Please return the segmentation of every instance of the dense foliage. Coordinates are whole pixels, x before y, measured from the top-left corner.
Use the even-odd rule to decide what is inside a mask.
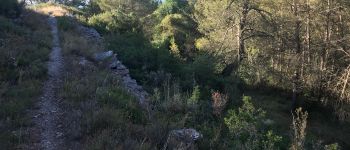
[[[346,0],[241,0],[93,0],[75,15],[76,19],[68,17],[59,17],[58,19],[64,54],[68,64],[68,70],[64,78],[63,88],[60,92],[65,104],[75,112],[66,120],[80,120],[68,125],[73,129],[72,134],[87,149],[161,149],[168,145],[168,138],[171,130],[185,128],[194,128],[204,136],[194,144],[193,148],[202,149],[326,149],[349,149],[350,127],[349,122],[350,104],[350,3]],[[23,25],[15,23],[10,19],[0,16],[0,46],[1,50],[0,69],[0,97],[7,100],[0,100],[0,130],[5,126],[20,126],[25,123],[20,116],[31,103],[26,101],[17,101],[15,86],[27,87],[25,83],[30,82],[29,90],[40,85],[40,81],[46,74],[43,63],[49,43],[38,36],[38,28],[27,22]],[[99,68],[105,62],[97,63],[85,70],[77,64],[82,57],[92,61],[94,53],[101,51],[102,47],[118,54],[118,58],[129,68],[131,76],[136,79],[150,94],[150,101],[152,116],[138,107],[134,98],[120,87],[120,79],[110,75],[110,71]],[[104,36],[103,46],[88,40],[77,31],[76,21],[96,29]],[[28,44],[30,35],[37,37],[36,45],[23,51],[21,47],[10,52],[11,40],[19,40]],[[4,5],[0,5],[0,15],[10,16],[19,9],[17,2],[6,0]],[[29,101],[35,96],[36,90],[22,96]],[[0,132],[0,142],[6,140],[10,132]],[[82,1],[76,0],[72,6],[78,5]],[[11,140],[17,139],[10,136]]]
[[[19,4],[17,0],[3,0],[1,1],[0,10],[0,15],[4,15],[10,17],[17,17],[20,13],[23,4]]]
[[[168,0],[158,3],[151,1],[121,1],[106,1],[100,0],[91,5],[92,16],[87,16],[90,25],[105,33],[109,48],[115,50],[131,70],[132,75],[142,82],[150,92],[157,94],[169,91],[166,87],[173,84],[179,88],[180,99],[187,99],[191,101],[184,102],[175,98],[160,96],[155,104],[168,103],[166,108],[173,113],[190,118],[184,125],[197,127],[205,134],[204,139],[199,144],[201,148],[212,148],[222,143],[221,148],[271,149],[287,146],[289,136],[277,136],[273,130],[277,125],[272,125],[272,130],[267,130],[269,125],[263,123],[269,115],[258,109],[253,108],[247,97],[243,96],[243,106],[236,112],[236,108],[241,102],[242,93],[249,92],[258,97],[264,96],[253,90],[270,92],[272,99],[284,99],[283,106],[284,111],[294,110],[298,107],[304,107],[316,113],[320,109],[333,112],[334,116],[342,122],[348,123],[349,109],[349,47],[349,16],[347,12],[350,7],[348,1],[336,0],[321,1],[315,0],[295,0],[290,3],[280,0],[276,1],[266,0],[259,1],[253,0],[241,0],[237,1],[225,0],[214,1],[210,0],[185,1],[181,0]],[[196,111],[189,109],[178,109],[186,103],[195,104]],[[182,97],[192,90],[195,94],[190,98]],[[305,142],[306,146],[312,147],[312,139]],[[275,109],[276,105],[258,107]],[[162,113],[164,105],[157,107]],[[277,112],[268,110],[268,114]],[[228,112],[225,108],[231,108]]]
[[[23,132],[23,128],[31,124],[30,117],[26,115],[29,108],[30,109],[37,100],[41,92],[43,82],[47,76],[47,71],[46,62],[48,59],[49,51],[51,47],[50,34],[48,26],[45,21],[43,16],[30,11],[25,11],[26,15],[21,17],[19,21],[15,22],[13,20],[0,15],[0,147],[3,149],[15,149],[17,146],[27,142],[26,139],[29,133]],[[1,1],[1,7],[3,6]]]

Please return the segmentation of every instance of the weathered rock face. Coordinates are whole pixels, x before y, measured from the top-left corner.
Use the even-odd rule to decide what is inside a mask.
[[[199,132],[194,129],[193,129],[189,128],[191,129],[186,129],[172,130],[169,134],[167,141],[167,142],[164,147],[164,149],[179,150],[191,150],[196,149],[195,145],[195,141],[196,141],[203,137],[202,136]]]
[[[37,4],[38,2],[34,0],[19,0],[20,4],[22,1],[24,4],[28,6]]]
[[[95,54],[95,61],[104,61],[108,60],[108,66],[115,75],[119,76],[122,80],[123,87],[131,94],[136,97],[141,107],[142,107],[148,111],[150,111],[149,99],[149,95],[143,88],[143,87],[138,84],[137,81],[130,76],[128,68],[119,61],[116,54],[113,53],[113,51],[107,51]],[[202,134],[195,130],[190,128],[191,129],[186,129],[172,130],[169,134],[166,145],[164,145],[164,149],[187,150],[196,149],[195,142],[202,138]],[[102,43],[102,38],[98,32],[94,29],[81,26],[81,31],[86,34],[88,34],[87,38],[94,40],[98,43]],[[164,74],[164,78],[171,75]],[[84,63],[82,60],[81,62],[83,65]],[[151,117],[151,112],[150,114],[149,114]]]
[[[107,52],[97,53],[96,53],[94,57],[95,57],[95,60],[100,61],[102,61],[108,58],[111,58],[113,55],[113,51],[105,51]]]
[[[80,24],[77,28],[79,32],[83,34],[85,37],[91,41],[92,41],[99,43],[103,43],[101,42],[103,39],[99,33],[93,28],[86,27],[81,25]]]
[[[122,82],[127,91],[134,95],[138,100],[141,106],[146,107],[148,107],[148,99],[147,101],[148,93],[141,87],[143,86],[138,85],[137,81],[131,78],[131,77],[129,74],[129,70],[115,57],[115,60],[111,62],[110,67],[110,69],[112,69],[114,73],[122,78]]]
[[[141,87],[143,86],[138,85],[137,81],[131,78],[128,68],[124,65],[123,66],[122,62],[117,59],[117,54],[113,54],[113,51],[108,51],[104,52],[95,54],[95,60],[98,61],[103,61],[108,59],[111,58],[109,63],[109,67],[113,72],[115,75],[120,76],[125,89],[131,94],[135,96],[138,100],[141,106],[145,108],[148,108],[148,93]]]
[[[29,5],[33,5],[41,3],[52,2],[50,3],[66,4],[72,4],[73,0],[17,0],[20,2],[25,2],[25,4]],[[89,4],[90,2],[90,0],[82,0],[81,3],[81,4],[85,6]]]
[[[173,130],[171,133],[171,134],[178,138],[179,138],[186,141],[186,142],[190,142],[195,141],[201,138],[202,138],[202,136],[199,132],[194,129],[189,128],[191,129],[187,129]]]
[[[113,72],[116,75],[121,77],[123,85],[126,90],[137,98],[140,105],[144,108],[148,109],[149,107],[149,103],[148,99],[149,95],[140,85],[139,86],[136,80],[131,78],[129,72],[128,68],[122,64],[122,62],[117,59],[117,54],[114,54],[110,51],[109,51],[98,54],[99,61],[105,60],[110,57],[112,56],[112,58],[109,63],[109,67]],[[167,142],[164,147],[164,149],[170,149],[179,150],[179,149],[183,150],[187,150],[196,149],[195,145],[195,141],[199,140],[203,136],[199,132],[194,129],[189,128],[191,129],[186,129],[172,130],[169,134],[167,141]]]

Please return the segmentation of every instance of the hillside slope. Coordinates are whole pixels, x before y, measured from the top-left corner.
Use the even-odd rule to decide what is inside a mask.
[[[50,28],[46,20],[46,16],[37,13],[27,9],[20,18],[14,19],[10,19],[0,15],[0,98],[0,147],[4,149],[14,149],[19,146],[28,142],[30,132],[28,128],[31,124],[31,116],[28,114],[30,109],[34,107],[35,102],[37,102],[41,93],[44,82],[47,78],[47,67],[46,62],[48,62],[50,50],[52,46]]]
[[[221,1],[202,0],[198,2],[167,0],[162,3],[134,0],[111,3],[107,0],[102,0],[81,9],[59,4],[44,3],[25,9],[18,15],[9,12],[0,16],[0,147],[4,149],[136,149],[279,149],[309,149],[326,150],[349,149],[350,123],[345,114],[342,121],[334,110],[334,105],[326,103],[328,98],[338,98],[333,94],[316,95],[323,89],[313,89],[306,87],[300,91],[296,86],[301,83],[287,81],[292,77],[293,63],[287,63],[294,51],[292,46],[284,45],[292,50],[280,55],[277,63],[272,52],[276,47],[270,45],[265,47],[274,36],[268,35],[262,30],[257,39],[253,35],[243,43],[236,43],[240,38],[225,34],[228,38],[221,39],[225,26],[233,22],[211,22],[224,16],[217,15],[221,10]],[[265,12],[279,10],[271,5],[265,6],[271,0],[265,0],[253,6],[263,6],[259,14],[250,25],[265,30],[266,23],[288,23],[288,16],[270,16]],[[236,44],[248,46],[239,47],[239,51],[246,50],[242,62],[231,62],[235,55],[232,51],[220,51],[225,49],[236,50]],[[303,69],[305,86],[316,86],[311,79],[314,74],[306,63]],[[282,43],[296,30],[287,28],[276,32],[276,37],[281,36]],[[347,56],[343,59],[332,66],[341,68],[347,65]],[[341,77],[344,82],[343,92],[348,89],[346,75]],[[268,17],[275,17],[279,22],[274,22]],[[227,31],[238,32],[228,26]],[[243,7],[240,2],[236,1],[232,3]],[[334,58],[341,55],[334,51]],[[347,109],[347,105],[343,105],[341,110]],[[300,103],[293,101],[297,96]],[[347,48],[345,39],[343,49]],[[219,7],[205,7],[211,5]],[[289,11],[280,11],[284,14]],[[250,32],[254,29],[245,29]],[[342,92],[345,98],[347,93]],[[271,34],[276,31],[271,29]]]

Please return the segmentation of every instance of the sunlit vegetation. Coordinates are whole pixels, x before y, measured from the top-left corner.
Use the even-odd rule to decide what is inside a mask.
[[[43,82],[47,76],[47,69],[46,64],[51,46],[51,39],[49,27],[46,22],[46,17],[29,10],[22,10],[18,4],[14,1],[2,1],[0,8],[0,145],[1,149],[13,149],[22,144],[27,143],[28,132],[24,129],[31,125],[30,115],[26,113],[32,108],[34,103],[38,100]],[[10,18],[15,17],[20,9],[22,12],[22,16],[16,21]]]
[[[307,133],[301,147],[306,148],[313,148],[318,141],[325,140],[324,144],[340,142],[347,148],[346,134],[336,135],[322,129],[345,131],[349,131],[347,114],[349,106],[346,99],[348,84],[346,72],[349,61],[347,55],[348,51],[347,28],[348,23],[346,11],[348,7],[348,3],[341,1],[324,2],[318,1],[295,1],[288,3],[281,1],[252,1],[248,0],[236,1],[216,1],[204,0],[194,1],[166,0],[155,7],[143,7],[136,1],[108,3],[101,1],[93,2],[90,12],[94,12],[91,17],[87,16],[89,24],[103,33],[107,43],[108,48],[116,51],[121,59],[131,70],[132,75],[144,84],[147,89],[157,97],[154,104],[158,110],[171,117],[177,127],[193,127],[201,131],[204,135],[203,139],[198,143],[199,148],[253,148],[271,149],[293,147],[292,124],[292,110],[302,106],[309,112]],[[266,110],[259,114],[265,116],[269,125],[263,124],[255,126],[257,132],[248,131],[238,135],[228,132],[230,128],[223,118],[239,118],[239,114],[234,113],[240,105],[244,93],[252,97],[251,103]],[[186,104],[195,102],[186,102],[190,97],[191,91],[200,91],[195,107],[186,109]],[[327,114],[331,119],[318,115],[323,109],[333,113]],[[166,94],[169,89],[177,96],[171,97]],[[253,122],[247,121],[245,127],[254,126]],[[246,135],[258,135],[253,139],[249,139]],[[240,141],[236,139],[243,135],[246,140]],[[327,38],[329,43],[327,50],[321,43],[327,46]],[[325,119],[334,122],[325,124]],[[258,131],[261,125],[265,130]],[[343,59],[334,60],[335,56]],[[336,129],[339,124],[343,129]],[[238,124],[245,123],[241,119]],[[179,90],[172,91],[173,87]],[[271,126],[271,131],[266,129]],[[341,42],[336,45],[335,41]],[[321,132],[316,131],[322,128]]]
[[[308,149],[333,150],[350,148],[350,61],[350,2],[343,0],[235,0],[96,0],[77,10],[80,0],[74,0],[66,5],[45,3],[32,7],[48,14],[55,8],[63,9],[67,12],[57,16],[63,54],[66,62],[63,85],[60,94],[67,109],[72,115],[66,118],[70,128],[68,139],[81,144],[83,149],[163,149],[170,132],[175,129],[194,128],[204,136],[193,144],[195,149],[290,149],[295,150]],[[26,11],[23,22],[19,23],[9,18],[19,16],[15,5],[8,3],[8,7],[0,7],[0,72],[0,132],[0,144],[10,148],[15,144],[21,144],[22,136],[9,131],[16,131],[27,124],[28,118],[23,117],[23,112],[30,107],[40,90],[41,80],[46,77],[45,66],[50,45],[49,32],[44,22],[39,28],[36,23],[43,20],[39,15]],[[98,62],[94,61],[94,54],[111,49],[129,69],[132,77],[136,79],[150,95],[150,111],[143,110],[138,104],[136,98],[122,87],[121,83],[123,79],[113,75],[106,65],[107,61]],[[103,43],[88,40],[78,29],[81,24],[96,29],[103,37]]]

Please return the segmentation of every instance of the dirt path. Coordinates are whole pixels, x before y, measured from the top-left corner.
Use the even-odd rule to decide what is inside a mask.
[[[48,72],[49,76],[47,81],[44,83],[43,92],[37,105],[39,109],[34,113],[33,120],[37,129],[36,130],[40,133],[37,138],[38,143],[32,148],[37,149],[54,150],[63,148],[63,137],[64,137],[59,120],[60,122],[63,113],[59,106],[59,99],[57,95],[57,90],[60,86],[61,73],[63,66],[63,61],[58,33],[57,24],[57,20],[53,17],[49,17],[49,25],[50,25],[53,38],[53,44],[52,51],[50,55],[50,60],[48,64]]]

